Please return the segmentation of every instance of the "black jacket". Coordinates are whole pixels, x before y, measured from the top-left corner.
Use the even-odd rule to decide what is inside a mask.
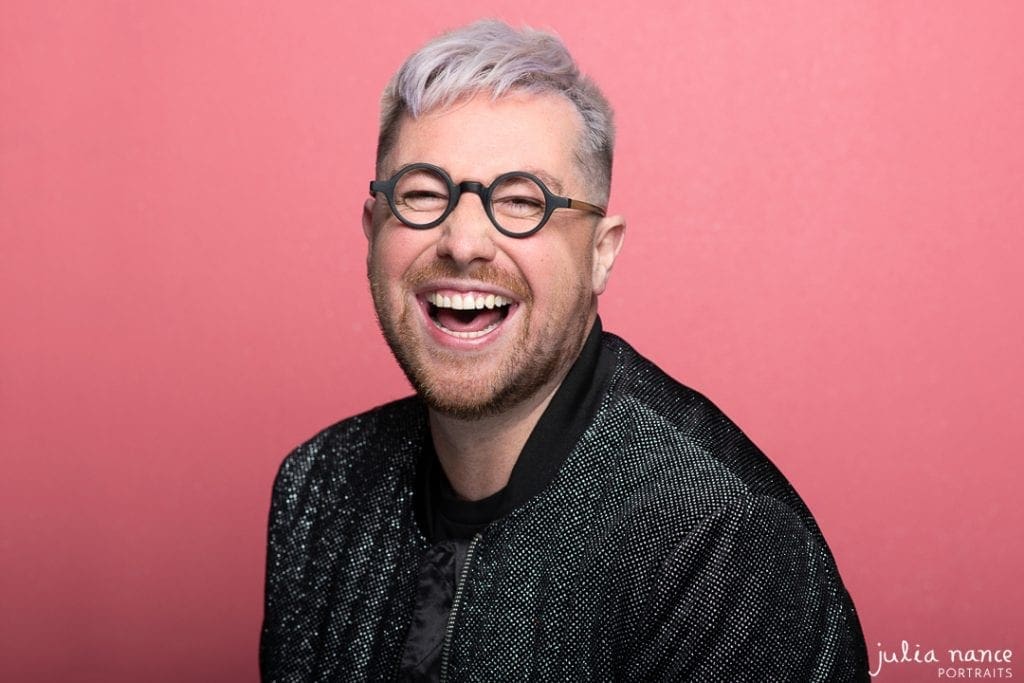
[[[816,522],[790,485],[740,430],[704,397],[672,380],[620,339],[606,333],[602,352],[614,356],[614,372],[593,420],[548,487],[509,514],[489,525],[473,544],[453,611],[444,656],[448,680],[552,680],[834,681],[868,679],[866,649],[856,613]],[[417,573],[429,545],[417,522],[414,500],[417,462],[428,437],[425,406],[415,397],[388,404],[330,427],[293,452],[284,462],[275,484],[270,521],[265,615],[260,656],[265,681],[388,680],[395,676],[415,601]]]

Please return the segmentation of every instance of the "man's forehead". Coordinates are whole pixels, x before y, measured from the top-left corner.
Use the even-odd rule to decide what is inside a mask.
[[[415,163],[427,163],[442,168],[456,184],[466,181],[474,181],[489,185],[494,179],[503,174],[515,171],[529,173],[539,178],[549,190],[556,194],[562,194],[564,190],[563,181],[542,168],[530,166],[522,166],[514,168],[508,168],[480,177],[461,177],[457,176],[441,165],[428,159],[415,159],[395,164],[388,164],[384,170],[385,177],[391,178],[403,168]]]
[[[393,146],[384,159],[381,169],[383,177],[389,177],[411,163],[429,163],[445,169],[455,182],[470,180],[488,183],[500,174],[512,171],[525,171],[538,176],[552,191],[561,193],[577,170],[576,148],[582,129],[582,117],[567,99],[558,94],[514,92],[495,98],[488,93],[479,93],[413,117],[407,112],[399,121]]]

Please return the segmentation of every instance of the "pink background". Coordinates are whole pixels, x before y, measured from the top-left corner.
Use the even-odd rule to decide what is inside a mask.
[[[626,246],[601,306],[604,321],[675,376],[708,394],[754,438],[798,487],[823,526],[863,619],[873,665],[882,646],[1024,649],[1020,480],[1024,418],[1021,270],[1024,263],[1024,3],[688,3],[499,2],[391,3],[8,2],[0,9],[0,678],[8,681],[254,680],[261,610],[265,522],[273,474],[289,448],[333,421],[409,392],[375,327],[364,278],[364,244],[358,217],[372,168],[379,91],[406,54],[440,30],[484,15],[555,28],[616,105],[620,135],[611,207],[630,219]],[[935,666],[889,665],[881,678],[935,680]]]

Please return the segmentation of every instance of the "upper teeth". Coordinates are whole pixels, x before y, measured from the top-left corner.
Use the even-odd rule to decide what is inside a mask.
[[[451,296],[442,295],[436,292],[428,295],[427,300],[436,307],[460,310],[481,309],[486,308],[490,309],[507,305],[512,302],[501,296],[465,293],[466,294],[455,294]]]

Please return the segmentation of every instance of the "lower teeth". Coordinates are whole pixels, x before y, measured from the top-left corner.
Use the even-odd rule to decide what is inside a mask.
[[[498,322],[489,325],[481,330],[477,331],[467,332],[450,330],[434,320],[434,324],[441,330],[446,333],[457,338],[466,339],[473,339],[481,337],[492,331],[498,326]]]

